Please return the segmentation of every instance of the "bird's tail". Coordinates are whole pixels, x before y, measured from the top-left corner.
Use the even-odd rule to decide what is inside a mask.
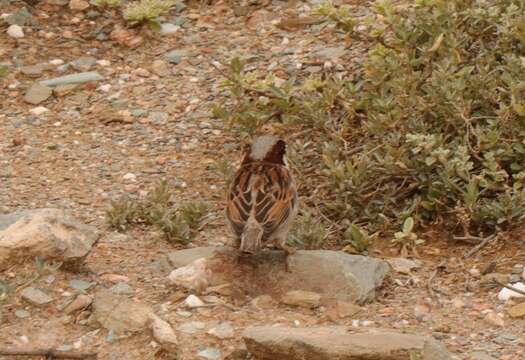
[[[244,230],[241,239],[240,251],[248,253],[256,253],[261,247],[262,238],[263,234],[263,227],[256,221],[250,218],[247,223]]]

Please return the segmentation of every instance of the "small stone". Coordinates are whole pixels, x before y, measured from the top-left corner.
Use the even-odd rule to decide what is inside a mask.
[[[90,296],[82,294],[79,294],[71,303],[66,306],[67,307],[63,310],[65,314],[70,314],[78,310],[79,310],[83,309],[87,307],[91,304],[93,300]]]
[[[28,311],[21,309],[15,311],[15,316],[22,319],[27,318],[31,315],[30,314]]]
[[[525,317],[525,302],[515,305],[508,309],[508,312],[511,317],[516,318]]]
[[[517,264],[515,265],[514,265],[511,271],[512,275],[513,274],[521,275],[524,270],[524,269],[523,265]]]
[[[61,59],[54,59],[48,62],[52,65],[53,65],[57,66],[65,64],[63,63],[65,62]]]
[[[39,116],[49,111],[50,110],[45,107],[39,106],[40,107],[33,108],[30,110],[29,111],[32,115]]]
[[[152,64],[152,72],[161,77],[162,77],[166,76],[170,74],[170,71],[167,64],[164,60],[154,60]]]
[[[54,95],[58,97],[63,97],[66,95],[71,93],[78,88],[78,85],[74,84],[67,84],[63,85],[60,85],[54,88],[53,91]]]
[[[498,294],[498,299],[501,301],[506,301],[510,299],[511,298],[521,298],[525,297],[525,295],[516,292],[507,288],[503,288]],[[519,290],[524,291],[525,291],[525,285],[521,282],[520,282],[513,284],[509,284],[509,286],[511,286]]]
[[[160,125],[165,124],[168,120],[169,116],[168,114],[164,112],[154,111],[149,114],[149,119],[155,124]]]
[[[101,66],[103,67],[107,67],[111,65],[111,62],[107,60],[103,59],[101,60],[97,60],[96,63]]]
[[[185,306],[189,307],[190,308],[194,308],[201,307],[205,306],[204,302],[199,298],[196,296],[192,294],[187,297],[184,302]]]
[[[69,8],[72,10],[77,11],[81,11],[86,10],[90,6],[89,2],[82,0],[70,0],[69,4]]]
[[[343,47],[338,47],[332,48],[328,47],[330,48],[325,48],[317,52],[318,56],[326,59],[329,60],[337,59],[343,56],[346,52],[345,48]]]
[[[151,325],[153,337],[164,349],[170,353],[170,355],[175,355],[178,351],[178,341],[177,337],[170,324],[162,319],[155,315],[152,315],[152,321]]]
[[[505,325],[503,318],[497,315],[496,313],[492,312],[490,313],[489,313],[485,316],[484,321],[488,324],[499,327],[504,327]]]
[[[53,301],[53,298],[48,295],[42,291],[36,288],[31,287],[27,287],[21,291],[21,297],[26,301],[32,304],[37,306],[41,306],[46,305]]]
[[[48,99],[52,94],[52,89],[46,86],[36,83],[29,88],[24,98],[24,101],[31,104],[36,105],[41,103]]]
[[[109,84],[103,84],[105,85],[101,85],[98,89],[101,91],[106,93],[110,91],[111,89],[111,85]]]
[[[221,353],[219,349],[215,348],[204,348],[206,349],[199,350],[197,354],[199,357],[210,360],[217,360],[221,358]]]
[[[460,309],[465,307],[465,303],[462,299],[456,298],[455,297],[452,301],[453,308]]]
[[[220,339],[226,339],[233,338],[235,334],[234,332],[234,328],[232,326],[230,322],[225,322],[221,323],[217,326],[212,328],[208,331],[208,335],[209,334],[216,337]]]
[[[337,300],[334,304],[329,306],[327,312],[328,317],[333,321],[340,319],[351,317],[357,314],[363,310],[361,307],[350,302],[343,301]]]
[[[471,268],[469,271],[470,275],[475,278],[479,278],[481,275],[481,273],[479,269],[475,268]]]
[[[95,19],[97,18],[101,15],[100,12],[93,10],[91,10],[86,13],[86,18],[91,19]]]
[[[141,68],[139,68],[134,71],[134,74],[140,77],[149,77],[151,75],[149,71],[145,69]]]
[[[127,181],[131,181],[132,182],[136,181],[136,175],[132,173],[128,173],[123,176],[123,180]]]
[[[177,315],[182,317],[187,318],[191,317],[193,314],[191,312],[187,311],[177,311],[176,313]]]
[[[32,65],[28,66],[21,67],[20,70],[24,75],[32,77],[37,77],[41,76],[43,72],[45,67],[42,65]]]
[[[285,304],[289,305],[302,307],[307,308],[314,308],[320,306],[321,295],[313,292],[298,290],[288,291],[282,298],[281,301]]]
[[[95,285],[95,283],[77,279],[74,279],[69,282],[69,286],[74,289],[80,291],[85,291]]]
[[[93,57],[89,56],[85,56],[73,61],[71,64],[77,71],[88,71],[95,65],[97,60]]]
[[[179,331],[186,334],[194,334],[198,332],[202,331],[205,329],[206,325],[204,322],[194,321],[190,322],[184,323],[177,327],[177,331]]]
[[[72,74],[46,80],[40,81],[40,84],[47,86],[55,86],[67,84],[74,84],[90,82],[94,82],[104,80],[102,76],[96,72],[82,72],[80,73]]]
[[[180,28],[180,26],[174,24],[168,23],[162,23],[161,26],[160,34],[163,35],[170,35],[176,33]]]
[[[127,276],[115,274],[105,274],[100,276],[100,280],[107,282],[115,283],[124,282],[129,282],[130,279]]]
[[[521,280],[521,275],[517,274],[511,274],[509,277],[508,282],[512,284],[520,282],[522,279]]]
[[[131,286],[124,282],[120,282],[116,284],[109,289],[111,292],[117,294],[130,295],[134,294],[135,291]]]
[[[168,62],[175,64],[180,64],[182,60],[182,58],[188,56],[188,52],[189,51],[181,49],[183,50],[175,50],[171,51],[165,55]]]
[[[7,32],[8,35],[13,38],[23,38],[24,36],[24,32],[22,27],[18,25],[15,24],[8,27]]]
[[[27,9],[28,8],[24,7],[23,8],[16,12],[11,14],[5,18],[5,22],[10,25],[15,25],[22,26],[35,24],[36,22],[31,14]]]

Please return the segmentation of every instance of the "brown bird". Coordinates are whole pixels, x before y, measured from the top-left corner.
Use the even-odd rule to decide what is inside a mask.
[[[265,244],[273,244],[281,248],[288,254],[293,254],[296,249],[286,244],[287,235],[298,210],[298,202],[295,182],[289,169],[285,158],[286,148],[286,143],[274,136],[265,135],[256,138],[251,145],[246,146],[244,157],[230,188],[227,201],[226,216],[231,229],[236,238],[236,245],[242,252],[256,254]]]

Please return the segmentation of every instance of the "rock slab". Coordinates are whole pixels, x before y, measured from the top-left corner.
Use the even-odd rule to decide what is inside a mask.
[[[18,212],[4,215],[0,215],[0,271],[14,262],[19,262],[29,258],[40,257],[47,260],[57,260],[66,263],[80,262],[90,251],[100,234],[96,228],[84,224],[76,220],[64,211],[56,209],[39,209]]]
[[[374,299],[376,290],[380,286],[390,267],[386,262],[373,258],[326,250],[300,251],[288,257],[281,251],[264,251],[254,256],[242,256],[234,249],[226,247],[204,247],[174,252],[169,255],[171,263],[179,268],[170,274],[169,280],[172,284],[190,288],[196,284],[206,284],[213,286],[228,283],[235,283],[252,295],[269,294],[281,297],[285,291],[299,290],[316,293],[323,298],[330,298],[352,302],[363,303]]]
[[[365,333],[350,333],[346,327],[342,326],[306,328],[297,328],[261,326],[247,328],[243,333],[243,338],[248,350],[257,360],[301,360],[305,359],[328,360],[410,360],[415,358],[422,360],[452,360],[451,355],[441,344],[430,338],[417,335],[406,334],[376,329],[372,329]]]

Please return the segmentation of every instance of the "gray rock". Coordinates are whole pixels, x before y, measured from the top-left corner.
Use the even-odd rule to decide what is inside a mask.
[[[41,306],[47,305],[53,301],[53,298],[48,295],[42,291],[36,288],[30,287],[28,287],[24,289],[20,292],[22,299],[32,304],[32,305]]]
[[[83,291],[85,291],[95,285],[95,283],[77,279],[72,279],[74,280],[70,280],[69,285],[72,288],[76,290]]]
[[[31,25],[36,25],[37,23],[33,18],[31,14],[27,9],[28,8],[23,7],[22,9],[9,15],[5,20],[9,25],[16,25],[20,26]]]
[[[166,59],[171,63],[175,64],[179,64],[182,60],[185,57],[189,56],[189,51],[187,50],[181,49],[179,50],[175,50],[171,51],[165,55]]]
[[[124,282],[119,282],[111,287],[109,290],[113,293],[115,294],[130,295],[134,294],[135,291],[131,286]]]
[[[405,360],[412,359],[414,355],[420,360],[452,360],[451,356],[441,344],[432,339],[423,336],[372,329],[365,333],[350,333],[348,328],[342,326],[303,328],[261,326],[248,328],[244,331],[243,336],[248,351],[258,359],[301,360],[305,359],[328,360]]]
[[[221,353],[219,349],[215,348],[206,348],[199,350],[197,354],[200,358],[211,360],[217,360],[221,358]]]
[[[345,48],[343,47],[336,47],[332,48],[325,48],[317,52],[317,56],[318,56],[327,60],[332,60],[337,59],[343,56],[346,52]]]
[[[88,56],[87,56],[77,59],[71,62],[72,67],[78,71],[89,71],[96,63],[96,58]]]
[[[95,19],[99,17],[101,15],[100,12],[94,10],[90,10],[86,13],[86,17],[89,19]]]
[[[15,311],[15,316],[22,319],[24,318],[28,318],[30,315],[30,313],[28,311],[21,309]]]
[[[47,67],[41,64],[40,64],[38,65],[31,65],[20,68],[20,70],[24,75],[32,77],[37,77],[41,76],[43,72],[46,68]]]
[[[169,115],[168,114],[164,112],[154,111],[149,114],[149,118],[154,124],[161,125],[166,123],[169,117]]]
[[[161,25],[161,29],[160,31],[161,35],[170,35],[176,33],[180,28],[180,26],[170,23],[162,23]]]
[[[116,333],[133,332],[144,330],[147,326],[154,311],[148,306],[142,303],[133,301],[125,296],[114,294],[107,290],[103,290],[96,293],[93,305],[93,314],[96,321],[100,323],[103,327]]]
[[[218,338],[219,339],[226,339],[233,338],[235,334],[235,331],[233,327],[230,322],[223,322],[209,330],[208,333],[209,334]]]
[[[40,84],[47,86],[54,86],[68,84],[73,84],[98,81],[104,80],[103,76],[96,72],[83,72],[81,73],[72,74],[50,79],[41,81]]]
[[[96,228],[84,224],[76,220],[64,211],[56,209],[38,209],[18,212],[0,216],[0,271],[14,262],[19,262],[28,258],[33,259],[38,256],[46,260],[57,260],[68,264],[77,263],[83,260],[99,237],[99,233]]]
[[[176,266],[185,266],[173,271],[169,278],[173,284],[184,286],[179,277],[189,278],[188,284],[202,283],[211,286],[234,282],[248,292],[254,295],[268,293],[268,289],[276,291],[275,296],[282,296],[282,291],[300,290],[314,292],[326,298],[332,298],[345,301],[361,303],[372,300],[375,296],[375,292],[390,269],[386,262],[374,258],[348,254],[329,250],[299,251],[287,259],[283,251],[265,251],[239,262],[237,250],[225,247],[210,248],[206,247],[196,249],[186,250],[169,254],[170,261]],[[201,258],[207,259],[205,265],[201,261],[191,262]]]
[[[24,101],[31,104],[36,105],[41,103],[48,99],[52,94],[52,89],[46,86],[36,83],[35,82],[28,90],[24,98]]]

